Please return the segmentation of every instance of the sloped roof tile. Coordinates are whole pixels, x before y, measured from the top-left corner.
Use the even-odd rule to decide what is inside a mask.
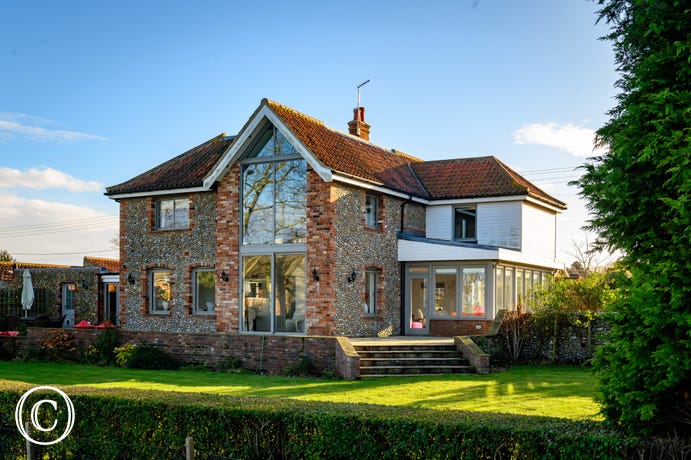
[[[118,259],[105,258],[85,256],[83,259],[83,267],[99,267],[111,272],[120,272],[120,263]]]
[[[565,204],[546,193],[524,178],[493,156],[453,159],[416,163],[411,166],[427,190],[431,199],[447,199],[480,198],[499,196],[527,195],[539,200],[560,208],[565,208]]]
[[[426,192],[409,166],[411,162],[421,162],[422,160],[398,151],[386,149],[353,135],[330,128],[321,121],[273,101],[265,100],[268,105],[306,148],[310,150],[322,163],[336,172],[384,186],[393,190],[410,194],[420,197],[427,197]]]
[[[218,162],[232,142],[235,137],[227,136],[223,133],[215,137],[125,182],[106,188],[106,195],[113,195],[163,190],[169,190],[189,188],[202,186],[204,179]]]

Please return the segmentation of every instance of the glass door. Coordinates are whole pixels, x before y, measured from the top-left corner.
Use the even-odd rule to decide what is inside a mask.
[[[118,323],[118,283],[104,283],[104,321],[106,320],[110,322],[115,325],[119,324]]]
[[[75,322],[75,300],[76,284],[72,283],[66,283],[62,285],[61,293],[62,301],[62,313],[64,316],[63,327],[73,327]]]
[[[429,335],[429,273],[428,266],[408,267],[405,297],[405,320],[404,329],[406,335]]]

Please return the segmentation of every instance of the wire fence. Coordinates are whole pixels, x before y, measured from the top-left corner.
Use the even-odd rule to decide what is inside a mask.
[[[79,438],[71,435],[63,442],[70,444],[67,449],[59,443],[51,446],[43,446],[30,443],[22,436],[16,427],[0,427],[0,459],[25,459],[29,460],[44,459],[117,460],[144,460],[161,459],[170,460],[174,459],[195,460],[237,460],[237,457],[233,457],[200,451],[194,448],[194,438],[188,437],[183,445],[160,446],[156,445],[136,443],[121,443],[108,440]]]

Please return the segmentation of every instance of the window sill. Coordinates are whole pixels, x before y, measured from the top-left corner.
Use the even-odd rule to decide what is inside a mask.
[[[191,230],[191,227],[182,227],[180,228],[154,228],[153,227],[152,232],[159,232],[163,233],[168,232],[176,232],[187,231]]]
[[[370,233],[383,233],[383,227],[380,225],[375,227],[365,226],[367,225],[363,226],[363,231]]]
[[[210,313],[204,312],[193,312],[189,315],[195,317],[209,319],[215,319],[216,315],[215,312],[208,312]]]

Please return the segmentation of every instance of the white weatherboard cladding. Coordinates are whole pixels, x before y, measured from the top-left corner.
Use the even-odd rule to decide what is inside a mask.
[[[541,259],[554,261],[556,257],[556,213],[530,204],[525,203],[522,207],[523,233],[522,240],[522,253],[527,257],[536,257]]]
[[[521,213],[522,201],[508,202],[480,203],[477,206],[477,236],[479,245],[480,244],[521,250],[521,230],[522,218]]]
[[[453,207],[450,205],[431,205],[427,207],[426,214],[426,235],[428,238],[452,241],[453,223]]]

